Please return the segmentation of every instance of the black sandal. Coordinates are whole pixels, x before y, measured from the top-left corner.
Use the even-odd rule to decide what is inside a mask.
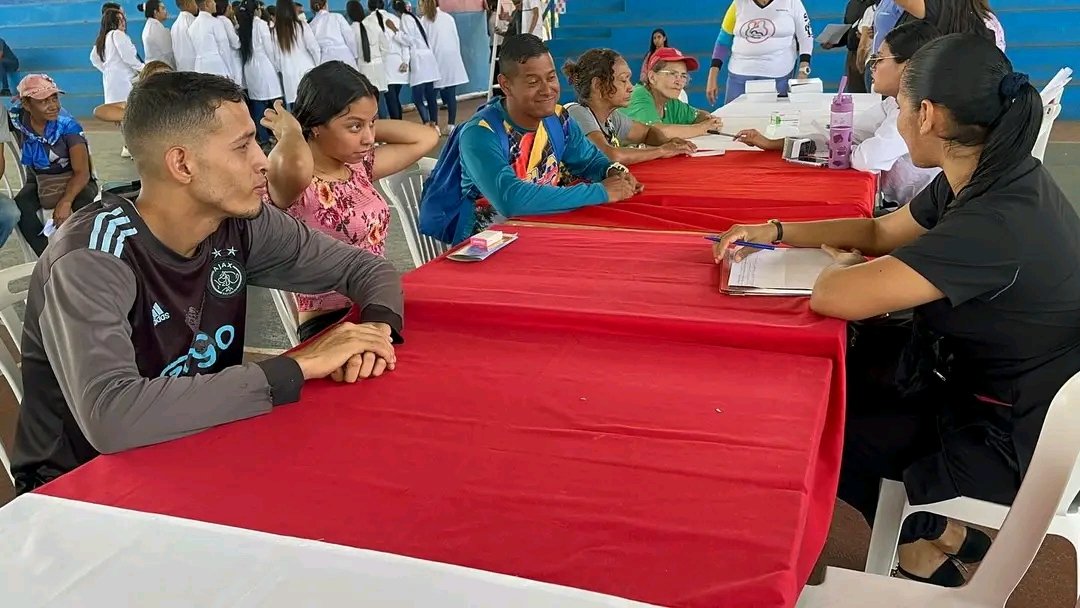
[[[950,558],[947,560],[928,578],[921,577],[908,572],[898,565],[897,568],[898,572],[908,579],[919,582],[938,586],[951,588],[963,586],[966,581],[962,573],[953,562]]]
[[[984,559],[989,549],[992,542],[991,538],[986,534],[979,530],[966,525],[966,537],[959,550],[956,554],[946,554],[965,564],[972,564],[980,562]]]

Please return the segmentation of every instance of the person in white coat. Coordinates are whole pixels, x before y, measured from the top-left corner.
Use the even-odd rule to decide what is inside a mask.
[[[434,84],[440,77],[438,64],[432,51],[428,35],[419,18],[412,13],[404,0],[393,0],[392,9],[400,18],[400,31],[397,35],[408,47],[409,58],[408,63],[408,78],[411,89],[413,102],[423,122],[437,129],[438,112],[437,97]]]
[[[346,13],[350,21],[358,49],[357,68],[379,92],[378,99],[378,118],[389,118],[385,95],[388,90],[383,58],[387,51],[388,42],[384,33],[378,24],[377,15],[366,15],[360,0],[349,0],[346,5]]]
[[[311,7],[316,16],[309,22],[313,32],[320,46],[321,54],[321,63],[337,60],[352,66],[356,65],[358,55],[355,35],[343,15],[330,12],[328,8],[327,0],[312,0]]]
[[[196,0],[177,0],[177,6],[181,11],[172,25],[170,32],[175,60],[175,66],[178,71],[190,71],[194,70],[196,54],[195,48],[188,33],[188,29],[194,21],[199,11]]]
[[[369,24],[373,22],[378,27],[381,37],[385,42],[385,48],[382,57],[388,92],[385,96],[389,119],[401,120],[403,114],[400,96],[402,86],[409,84],[409,48],[400,30],[400,23],[395,17],[385,10],[384,0],[369,0],[368,5],[371,14],[365,19]]]
[[[196,55],[192,71],[231,78],[231,73],[227,59],[230,49],[228,37],[221,29],[218,21],[213,15],[216,5],[215,0],[203,0],[200,5],[200,12],[188,29],[188,35],[194,47]]]
[[[434,83],[448,112],[448,132],[452,132],[456,125],[457,109],[456,87],[470,82],[462,57],[459,37],[455,21],[452,16],[438,8],[436,0],[420,0],[419,9],[422,16],[422,24],[426,28],[438,66],[440,78]]]
[[[90,61],[102,74],[104,97],[105,103],[112,103],[126,100],[132,88],[134,79],[143,68],[143,63],[138,57],[135,46],[126,32],[126,20],[121,12],[116,10],[108,10],[102,17],[100,29],[95,45],[90,54]]]
[[[256,128],[256,137],[261,146],[267,146],[270,142],[271,132],[260,123],[266,110],[272,108],[275,101],[283,98],[283,90],[279,76],[280,66],[276,44],[272,37],[269,23],[261,18],[257,0],[243,0],[237,12],[237,18],[239,26],[240,52],[251,112]]]
[[[294,4],[289,0],[277,0],[274,32],[276,40],[276,49],[279,55],[285,100],[290,106],[295,102],[299,83],[305,74],[321,62],[321,49],[309,25],[298,17]]]
[[[172,39],[168,29],[162,24],[168,17],[167,9],[162,0],[148,0],[144,3],[139,5],[139,10],[143,11],[146,20],[142,34],[142,39],[146,63],[153,61],[162,61],[175,69],[176,62],[173,50]]]
[[[229,48],[225,55],[225,59],[230,71],[230,78],[242,89],[246,88],[243,76],[243,65],[240,55],[240,42],[238,37],[235,23],[233,19],[234,15],[232,6],[228,0],[216,0],[214,16],[219,23],[219,28],[228,40]]]

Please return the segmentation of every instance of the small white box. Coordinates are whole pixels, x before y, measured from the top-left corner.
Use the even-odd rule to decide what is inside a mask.
[[[789,90],[788,97],[791,102],[811,101],[823,93],[823,81],[817,77],[812,79],[803,80],[793,79],[789,80]]]

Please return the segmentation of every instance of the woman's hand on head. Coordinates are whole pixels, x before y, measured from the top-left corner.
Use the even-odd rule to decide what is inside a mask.
[[[302,129],[299,123],[293,115],[286,110],[282,101],[279,100],[275,102],[273,107],[266,110],[260,122],[261,125],[271,130],[278,142],[290,135],[296,135],[302,137]]]

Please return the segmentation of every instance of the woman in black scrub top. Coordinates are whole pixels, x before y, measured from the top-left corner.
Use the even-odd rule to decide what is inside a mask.
[[[872,381],[857,353],[872,345],[855,342],[848,356],[849,401],[839,495],[872,522],[881,478],[903,480],[911,504],[926,504],[962,496],[1010,505],[1028,466],[1050,402],[1061,385],[1080,369],[1080,218],[1044,167],[1030,153],[1041,125],[1040,94],[992,42],[973,34],[954,34],[928,43],[908,62],[901,79],[898,127],[916,166],[943,168],[943,173],[906,207],[880,218],[734,226],[713,253],[718,259],[735,240],[782,243],[799,247],[824,247],[836,260],[816,281],[810,306],[820,314],[854,321],[872,319],[862,329],[881,327],[880,316],[914,308],[912,331],[895,350],[900,364],[888,383]],[[964,582],[956,562],[980,562],[990,543],[984,534],[941,516],[920,512],[904,521],[899,552],[901,571],[910,578],[950,587]],[[741,258],[756,251],[742,248],[732,254]]]

